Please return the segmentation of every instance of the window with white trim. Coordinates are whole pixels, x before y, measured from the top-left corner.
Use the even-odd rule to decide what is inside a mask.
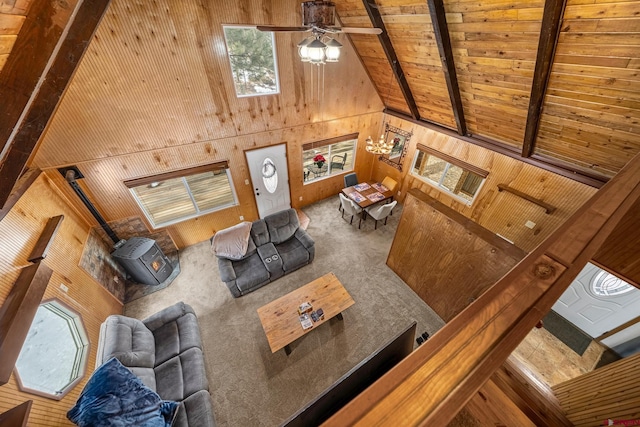
[[[472,204],[487,176],[488,172],[453,157],[432,149],[419,143],[411,170],[411,174],[442,191],[451,195],[468,205]]]
[[[274,36],[272,32],[261,32],[254,27],[240,26],[223,26],[229,60],[236,93],[238,97],[265,95],[279,93],[279,86]]]
[[[304,184],[329,176],[339,174],[353,170],[355,163],[355,156],[358,138],[358,133],[347,135],[326,140],[318,141],[311,143],[303,144],[303,154],[302,158],[303,180]]]
[[[153,227],[157,228],[173,224],[233,206],[238,204],[227,162],[212,164],[128,181],[124,183],[129,189],[138,204]]]

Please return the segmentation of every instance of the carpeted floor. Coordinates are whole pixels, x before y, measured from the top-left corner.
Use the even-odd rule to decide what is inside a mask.
[[[220,279],[216,261],[210,250],[208,240],[189,247],[180,252],[181,274],[166,288],[125,305],[125,315],[142,318],[180,300],[192,305],[199,318],[216,420],[219,426],[277,426],[410,322],[416,319],[418,334],[427,331],[431,335],[445,324],[385,263],[401,213],[401,205],[395,210],[387,225],[379,224],[377,231],[371,218],[364,222],[361,229],[342,219],[338,210],[338,197],[335,196],[302,209],[310,218],[308,231],[316,243],[316,256],[314,262],[248,295],[235,300]],[[293,343],[291,355],[287,357],[283,350],[272,355],[256,312],[259,307],[328,272],[334,272],[357,303],[344,312],[344,321],[332,320]]]

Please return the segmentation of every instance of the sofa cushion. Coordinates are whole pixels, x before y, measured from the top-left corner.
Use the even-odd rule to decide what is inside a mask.
[[[147,427],[167,427],[171,425],[179,405],[177,402],[163,401],[157,393],[147,387],[143,383],[115,358],[112,358],[94,372],[82,391],[74,407],[69,410],[67,414],[68,419],[82,427],[103,427],[132,425]]]
[[[156,385],[155,372],[153,368],[141,367],[128,367],[128,369],[142,381],[144,385],[155,391],[157,387]]]
[[[213,409],[210,394],[204,389],[193,394],[185,399],[177,412],[173,427],[195,427],[215,427],[216,424],[214,420]]]
[[[186,313],[176,319],[164,324],[153,331],[153,335],[155,340],[155,352],[156,366],[181,353],[190,348],[202,348],[202,342],[197,319],[194,313]]]
[[[103,362],[108,360],[112,357],[117,357],[126,367],[140,367],[153,368],[155,365],[155,341],[152,333],[141,320],[118,315],[111,315],[106,319],[101,330],[101,348],[102,354],[98,355],[99,360]]]
[[[251,240],[250,233],[252,227],[252,223],[246,221],[236,225],[217,232],[213,237],[211,241],[213,251],[216,256],[233,260],[240,260],[247,256],[249,247],[249,241]],[[255,243],[253,248],[255,251]]]
[[[269,281],[270,277],[268,272],[263,262],[258,253],[257,253],[242,261],[234,262],[234,267],[236,275],[236,285],[241,292],[244,292],[253,288],[257,285]]]
[[[205,370],[203,352],[198,348],[191,348],[159,365],[154,369],[156,378],[156,391],[163,399],[170,400],[181,401],[200,390],[208,390],[208,383]]]
[[[275,213],[264,218],[267,225],[271,242],[277,245],[291,238],[299,227],[299,221],[295,209],[289,209]]]
[[[259,247],[265,244],[270,242],[270,237],[267,225],[263,219],[253,221],[251,229],[251,236],[256,246]]]
[[[279,254],[283,264],[283,268],[285,272],[290,272],[308,263],[310,259],[309,254],[307,250],[298,239],[293,238],[275,246]]]

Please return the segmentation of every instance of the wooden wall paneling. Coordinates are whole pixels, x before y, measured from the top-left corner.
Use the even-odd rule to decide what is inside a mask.
[[[622,220],[602,246],[595,256],[594,261],[603,268],[612,272],[640,288],[640,260],[638,256],[640,253],[640,230],[637,226],[640,221],[640,203],[637,203]]]
[[[637,17],[638,7],[634,2],[616,1],[595,5],[588,5],[576,0],[567,0],[567,4],[543,110],[540,132],[535,153],[564,161],[570,161],[585,169],[595,171],[609,177],[613,175],[640,150],[640,142],[637,137],[640,115],[639,105],[640,97],[640,77],[633,62],[640,53],[637,40],[640,35],[640,21]]]
[[[299,18],[299,6],[282,0],[271,3],[270,8],[263,8],[258,0],[247,0],[232,3],[216,2],[204,7],[191,3],[174,3],[167,0],[130,6],[125,0],[115,0],[107,12],[41,145],[34,162],[45,168],[120,155],[262,132],[358,114],[381,111],[382,105],[350,43],[345,43],[340,62],[319,67],[301,63],[297,56],[296,45],[304,35],[300,33],[280,33],[275,35],[281,91],[276,95],[236,98],[223,35],[222,24],[281,24],[281,16]]]
[[[13,49],[15,42],[25,20],[31,4],[33,0],[14,0],[6,1],[0,1],[0,72],[6,63],[9,55]]]
[[[5,102],[1,104],[0,143],[3,148],[0,158],[0,202],[4,204],[33,154],[39,139],[50,120],[100,20],[110,0],[87,0],[80,3],[64,2],[56,5],[48,2],[36,2],[37,7],[32,8],[16,41],[15,55],[11,56],[0,74],[0,87],[4,93]]]
[[[596,192],[594,188],[473,144],[468,143],[453,136],[444,134],[396,117],[386,116],[391,125],[413,132],[402,173],[398,177],[401,184],[399,199],[402,203],[404,196],[411,188],[416,188],[495,233],[502,235],[526,251],[531,251],[547,237],[588,199],[592,195]],[[467,205],[415,177],[411,173],[411,165],[414,159],[418,142],[490,172],[471,207]],[[498,191],[498,184],[506,184],[558,208],[552,215],[547,215],[543,209],[514,195]],[[380,181],[389,172],[382,162],[375,161],[372,176]],[[532,229],[523,226],[529,219],[537,225]]]
[[[519,81],[505,81],[505,77],[520,70],[533,68],[541,24],[543,1],[520,3],[485,3],[473,5],[465,1],[450,0],[445,2],[445,8],[448,14],[449,27],[464,111],[469,130],[472,134],[488,137],[520,148],[524,134],[527,106],[533,80],[523,76]],[[459,17],[459,22],[452,22],[449,17],[454,14]]]
[[[62,214],[66,217],[59,229],[57,236],[44,263],[54,271],[42,299],[58,298],[82,315],[84,324],[90,341],[90,352],[85,377],[61,402],[21,392],[12,376],[6,385],[0,387],[0,413],[28,400],[34,400],[29,419],[29,426],[53,426],[72,425],[66,418],[66,412],[75,402],[89,377],[95,362],[95,353],[97,346],[100,325],[109,314],[122,314],[122,305],[78,266],[84,243],[89,232],[89,225],[68,202],[47,174],[42,173],[0,224],[0,233],[2,240],[0,247],[0,304],[4,302],[19,270],[27,264],[26,259],[34,246],[42,229],[49,218],[56,215]],[[60,283],[68,287],[67,293],[60,289]]]
[[[406,197],[401,219],[386,264],[394,271],[446,322],[452,319],[522,259],[527,254],[469,219],[418,190],[412,189]]]
[[[566,412],[568,417],[575,426],[593,426],[602,425],[605,420],[635,420],[640,418],[640,353],[608,365],[584,375],[557,385],[553,389],[562,407]]]
[[[303,185],[301,148],[303,143],[359,132],[360,136],[356,156],[355,172],[364,179],[370,178],[373,159],[365,150],[365,139],[370,135],[377,135],[382,127],[380,112],[346,118],[338,118],[305,125],[271,130],[254,134],[200,142],[154,150],[150,152],[140,152],[76,163],[85,176],[80,183],[108,221],[136,216],[145,217],[122,181],[224,160],[228,161],[239,205],[167,227],[168,231],[179,249],[210,238],[216,231],[238,223],[241,215],[247,220],[257,219],[258,215],[251,186],[244,183],[250,177],[244,154],[245,150],[282,143],[287,143],[290,191],[293,207],[300,207],[336,194],[343,188],[342,174]],[[45,172],[64,190],[68,185],[56,169],[50,169]],[[78,198],[71,192],[67,197],[71,200]],[[81,205],[77,210],[86,211]]]

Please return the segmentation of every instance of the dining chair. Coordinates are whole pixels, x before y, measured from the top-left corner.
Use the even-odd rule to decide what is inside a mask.
[[[354,202],[347,197],[340,193],[340,198],[342,213],[342,218],[344,218],[345,212],[351,215],[350,224],[352,224],[353,219],[354,215],[359,215],[359,220],[358,227],[360,230],[362,220],[362,216],[360,215],[362,212],[362,208],[360,207]]]
[[[377,206],[373,206],[365,209],[366,213],[375,219],[375,224],[374,229],[378,230],[377,229],[377,222],[383,219],[386,226],[388,216],[390,215],[393,209],[396,205],[398,201],[393,201],[383,205]]]
[[[344,176],[344,186],[345,188],[353,186],[357,184],[358,184],[358,179],[356,173],[350,173]]]
[[[390,191],[395,194],[395,193],[397,186],[397,181],[396,181],[387,175],[382,182],[382,185],[389,189],[389,191]],[[392,199],[393,201],[393,197],[392,195]]]

